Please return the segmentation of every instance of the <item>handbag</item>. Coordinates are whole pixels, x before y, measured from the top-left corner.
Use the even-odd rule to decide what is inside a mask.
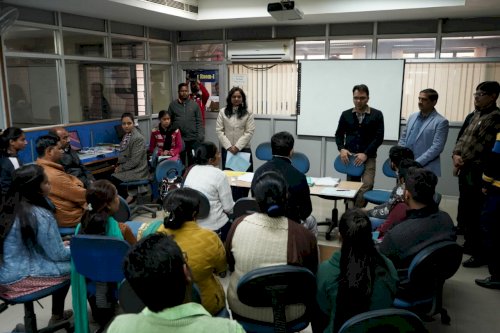
[[[159,194],[162,201],[165,199],[169,192],[170,192],[183,186],[183,177],[179,175],[177,170],[176,168],[172,168],[167,171],[166,175],[162,180],[159,189]]]

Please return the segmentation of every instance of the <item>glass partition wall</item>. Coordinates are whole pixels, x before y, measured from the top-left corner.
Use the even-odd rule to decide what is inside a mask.
[[[172,97],[172,45],[170,41],[148,37],[148,28],[73,15],[67,20],[67,14],[53,13],[57,17],[61,16],[61,24],[50,25],[33,22],[18,21],[2,38],[6,69],[9,114],[12,125],[25,128],[58,124],[117,118],[124,112],[131,112],[138,116],[145,116],[166,108]]]

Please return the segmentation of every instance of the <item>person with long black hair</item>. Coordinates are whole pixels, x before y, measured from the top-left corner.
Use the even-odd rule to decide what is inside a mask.
[[[59,233],[56,221],[53,214],[54,207],[46,198],[50,190],[50,184],[42,166],[31,164],[18,168],[13,174],[12,183],[0,215],[0,294],[4,298],[16,298],[36,292],[59,284],[70,278],[70,249],[64,246]],[[52,294],[52,316],[49,322],[50,325],[69,318],[74,313],[70,310],[64,311],[64,301],[70,285]]]
[[[260,321],[266,321],[272,324],[273,312],[271,307],[251,307],[244,304],[238,299],[237,288],[238,282],[243,275],[257,268],[287,264],[306,268],[315,273],[318,266],[318,251],[316,238],[313,234],[301,225],[286,217],[287,187],[286,181],[279,173],[271,171],[263,173],[256,181],[254,193],[260,212],[243,216],[233,223],[225,243],[227,259],[231,273],[227,294],[228,303],[233,314]],[[292,321],[304,315],[305,307],[301,304],[295,304],[286,307],[286,315],[287,321]]]
[[[2,197],[6,194],[9,189],[12,179],[12,173],[22,165],[22,163],[18,157],[18,153],[25,148],[27,144],[26,137],[22,129],[15,127],[10,127],[5,129],[0,136],[0,188]]]
[[[166,215],[164,221],[150,222],[142,234],[143,237],[156,232],[172,236],[175,241],[187,256],[186,260],[191,270],[193,281],[199,287],[202,304],[207,311],[214,315],[221,313],[227,313],[224,290],[221,284],[215,276],[226,271],[227,267],[226,256],[223,243],[214,232],[200,227],[196,221],[200,206],[200,200],[198,191],[186,187],[174,190],[167,196],[163,204]]]
[[[122,128],[125,133],[120,144],[118,160],[116,167],[112,175],[111,180],[118,190],[120,195],[130,204],[136,200],[139,189],[130,189],[130,191],[120,183],[148,179],[149,175],[149,169],[147,161],[147,152],[144,138],[140,131],[135,126],[134,114],[126,112],[121,115]]]
[[[101,235],[125,240],[132,245],[137,242],[130,229],[126,224],[117,222],[112,215],[118,210],[120,202],[115,186],[109,180],[97,180],[90,185],[86,193],[87,207],[82,217],[81,222],[77,227],[75,232],[76,234],[97,235]],[[114,317],[116,301],[114,294],[118,285],[111,283],[100,283],[96,282],[96,290],[95,295],[87,295],[86,282],[85,278],[81,275],[72,266],[71,280],[73,308],[75,311],[75,333],[88,333],[87,296],[91,308],[93,317],[100,327],[98,331],[102,332],[111,319]]]
[[[156,148],[157,156],[167,156],[168,160],[180,161],[180,156],[183,146],[180,129],[176,128],[172,125],[172,120],[173,116],[171,110],[161,110],[158,115],[159,125],[158,123],[158,128],[154,129],[151,134],[149,148],[148,150],[149,154],[153,154]]]
[[[214,231],[218,234],[222,241],[225,241],[227,233],[231,226],[228,215],[232,212],[234,204],[229,183],[226,176],[223,171],[218,168],[220,160],[220,154],[216,145],[211,142],[202,142],[197,148],[195,152],[195,164],[187,171],[184,186],[198,190],[206,196],[210,204],[210,210],[209,214],[206,218],[200,219],[197,222],[200,226]]]
[[[222,168],[226,169],[226,164],[227,153],[236,154],[239,152],[246,152],[250,153],[250,163],[252,163],[252,152],[250,148],[250,142],[253,136],[255,129],[255,125],[253,113],[249,111],[247,107],[246,96],[243,90],[238,87],[233,87],[229,92],[226,101],[226,107],[220,110],[217,120],[216,127],[216,132],[220,143],[223,149],[221,152],[222,158]],[[254,167],[251,165],[247,171],[252,172]]]
[[[317,300],[320,310],[313,324],[313,332],[338,332],[343,323],[355,315],[366,311],[391,307],[395,295],[398,278],[396,269],[390,260],[378,252],[372,239],[371,224],[367,214],[358,208],[345,212],[339,221],[339,230],[342,243],[341,250],[333,254],[331,258],[320,265],[317,275]]]

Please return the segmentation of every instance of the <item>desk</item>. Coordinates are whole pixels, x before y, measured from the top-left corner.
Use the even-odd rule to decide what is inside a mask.
[[[104,173],[108,173],[114,170],[118,157],[118,152],[112,148],[108,147],[98,147],[98,148],[90,150],[92,152],[82,154],[78,154],[82,162],[89,171],[94,175],[96,175]]]
[[[345,199],[354,199],[362,184],[361,182],[354,182],[341,180],[337,186],[322,186],[314,185],[310,187],[310,194],[326,199],[332,200]],[[225,169],[225,173],[231,186],[251,188],[251,173],[230,171]],[[330,222],[320,224],[328,224],[328,228],[325,237],[329,241],[331,237],[330,235],[332,231],[338,224],[338,211],[335,200],[335,205],[332,211],[332,217]],[[238,178],[247,178],[246,181],[241,180]]]

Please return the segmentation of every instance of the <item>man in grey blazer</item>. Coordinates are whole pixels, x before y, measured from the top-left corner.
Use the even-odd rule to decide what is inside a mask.
[[[422,165],[426,169],[432,171],[436,176],[441,177],[440,159],[440,155],[444,148],[447,138],[449,128],[449,124],[448,120],[438,113],[435,108],[438,98],[438,93],[433,89],[428,88],[421,91],[418,98],[418,106],[420,111],[410,115],[399,142],[399,146],[408,147],[413,151],[416,161]]]

